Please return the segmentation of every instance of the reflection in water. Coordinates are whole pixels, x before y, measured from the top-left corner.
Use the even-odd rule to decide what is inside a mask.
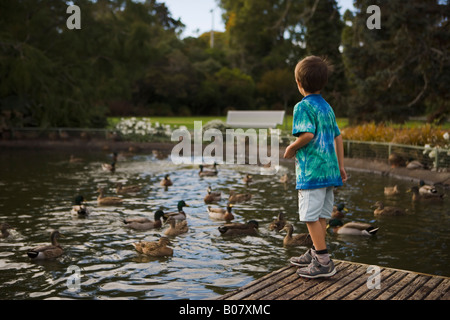
[[[69,163],[70,153],[14,150],[0,154],[0,222],[6,222],[15,227],[8,238],[0,240],[1,299],[35,299],[60,298],[87,299],[200,299],[216,297],[286,265],[289,257],[302,253],[306,248],[284,248],[282,242],[285,234],[269,230],[268,225],[283,211],[287,221],[294,226],[295,233],[307,232],[306,226],[297,220],[297,194],[294,188],[292,163],[282,163],[276,175],[268,175],[256,166],[219,165],[217,177],[199,177],[197,165],[175,165],[168,159],[160,160],[151,155],[140,155],[118,160],[115,173],[104,172],[100,164],[111,161],[111,155],[101,153],[79,154],[86,161]],[[343,222],[358,221],[373,224],[380,228],[375,237],[364,237],[329,235],[328,242],[333,258],[449,276],[449,201],[447,196],[443,203],[413,204],[409,195],[404,192],[415,183],[351,171],[348,183],[336,191],[336,202],[344,202],[349,210]],[[185,208],[189,229],[187,233],[171,238],[172,257],[154,258],[138,254],[131,244],[140,240],[157,241],[166,228],[141,231],[126,229],[122,219],[144,217],[153,220],[155,210],[176,211],[179,200],[183,200],[190,205]],[[246,222],[252,219],[259,221],[259,236],[221,237],[218,228],[226,222],[210,219],[204,201],[208,186],[223,194],[218,206],[225,207],[231,190],[252,194],[251,201],[235,204],[233,208],[234,222]],[[59,229],[65,236],[60,242],[65,251],[62,257],[52,261],[31,262],[25,252],[33,246],[48,243],[50,231]],[[116,186],[120,183],[125,185],[141,185],[141,190],[134,194],[119,195],[123,200],[123,204],[112,206],[97,205],[98,188],[104,188],[106,196],[116,196]],[[411,214],[401,217],[374,217],[371,207],[378,200],[408,209]],[[92,213],[85,219],[70,215],[74,196],[83,194]],[[81,290],[68,290],[67,279],[71,274],[67,270],[73,264],[80,268]],[[401,194],[390,197],[384,195],[384,187],[398,184]],[[174,185],[165,189],[159,182],[168,174]],[[245,184],[243,179],[247,173],[252,174],[252,182]],[[290,179],[286,184],[279,181],[286,172]]]

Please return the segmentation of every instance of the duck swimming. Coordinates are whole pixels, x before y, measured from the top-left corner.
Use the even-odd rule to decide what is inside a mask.
[[[51,245],[43,246],[36,247],[27,251],[28,257],[34,260],[52,259],[61,256],[64,252],[61,246],[59,245],[58,240],[61,237],[65,237],[58,231],[56,230],[51,233],[50,239],[51,237]]]

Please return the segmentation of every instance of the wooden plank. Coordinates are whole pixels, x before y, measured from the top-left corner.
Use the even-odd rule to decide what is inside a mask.
[[[430,294],[425,297],[425,300],[441,300],[439,299],[445,300],[449,300],[450,279],[447,278],[442,281]]]
[[[263,282],[267,279],[277,274],[284,272],[290,268],[290,266],[287,266],[272,272],[264,276],[245,285],[236,290],[232,291],[221,296],[216,299],[217,300],[222,300],[231,299],[231,297],[239,293],[247,290],[251,287],[261,282]]]
[[[414,294],[409,297],[408,296],[408,300],[421,300],[423,299],[435,289],[443,280],[443,278],[437,277],[432,277],[417,290]]]
[[[273,283],[278,281],[283,278],[290,275],[292,271],[289,267],[285,267],[282,272],[275,272],[271,273],[266,277],[263,278],[265,279],[261,279],[251,282],[249,285],[233,295],[228,297],[227,299],[232,300],[240,300],[254,293],[264,289],[265,287],[269,286]]]
[[[421,286],[428,281],[431,277],[422,275],[418,275],[415,279],[392,297],[389,299],[394,300],[405,300],[410,296],[414,294]]]
[[[364,274],[365,274],[367,269],[366,266],[360,265],[353,271],[350,274],[343,278],[342,277],[340,281],[335,282],[333,285],[328,287],[320,292],[319,292],[310,298],[312,300],[320,300],[324,299],[342,289],[346,288],[353,282]],[[332,298],[330,299],[336,300],[336,298]]]
[[[276,300],[289,300],[293,299],[300,294],[309,289],[316,286],[319,282],[327,281],[331,278],[323,279],[310,279],[299,277],[296,273],[297,280],[284,288],[282,288],[273,293],[272,297]],[[337,275],[332,276],[334,277],[339,277],[339,274],[343,274],[344,270],[350,266],[349,264],[339,263],[341,264],[336,264],[337,271]]]
[[[297,283],[298,278],[299,278],[297,274],[295,272],[296,268],[293,267],[293,273],[289,276],[283,279],[279,282],[272,285],[248,297],[249,300],[255,300],[259,299],[264,300],[273,300],[274,292],[278,290],[283,289],[290,285],[294,283]]]
[[[391,270],[392,274],[388,277],[384,278],[382,278],[381,286],[380,290],[375,288],[368,291],[359,297],[358,299],[363,300],[372,300],[379,296],[382,293],[388,288],[394,285],[406,276],[406,273],[398,272],[394,270]]]
[[[404,277],[399,281],[393,285],[386,288],[375,300],[388,300],[398,292],[411,283],[414,279],[418,277],[418,274],[412,273],[406,273],[406,276]]]
[[[293,299],[298,300],[308,300],[315,295],[320,292],[340,281],[345,278],[360,266],[351,264],[346,268],[336,273],[333,277],[321,279],[310,279],[311,281],[314,280],[317,284],[309,289],[293,297]]]
[[[379,289],[372,288],[372,289],[367,286],[367,280],[369,276],[368,274],[367,278],[364,278],[366,283],[365,284],[360,286],[347,294],[341,297],[342,300],[358,300],[362,299],[361,297],[366,294],[371,290],[377,290]],[[380,276],[381,284],[388,279],[391,275],[395,274],[395,271],[390,269],[381,269]]]
[[[367,265],[362,266],[364,272],[356,276],[350,281],[346,285],[339,288],[325,298],[327,300],[338,300],[343,299],[349,295],[350,293],[355,291],[359,289],[359,291],[368,290],[367,281],[371,274],[367,274]],[[380,280],[381,278],[381,274],[383,271],[382,269],[380,272]]]

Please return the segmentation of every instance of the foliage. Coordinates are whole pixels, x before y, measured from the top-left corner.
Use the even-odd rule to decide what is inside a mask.
[[[400,144],[424,146],[428,145],[444,147],[448,144],[448,139],[449,131],[443,129],[439,126],[435,126],[430,124],[426,124],[416,127],[404,127],[396,128],[393,126],[382,123],[376,124],[372,122],[361,125],[347,127],[341,130],[343,138],[349,140],[366,141],[389,142]]]

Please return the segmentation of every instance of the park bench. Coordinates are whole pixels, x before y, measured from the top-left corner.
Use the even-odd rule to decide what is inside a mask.
[[[242,110],[233,110],[227,112],[227,119],[226,123],[231,127],[236,128],[253,128],[257,129],[262,128],[276,128],[277,125],[282,124],[284,119],[285,111],[276,111],[272,110],[268,111]]]

